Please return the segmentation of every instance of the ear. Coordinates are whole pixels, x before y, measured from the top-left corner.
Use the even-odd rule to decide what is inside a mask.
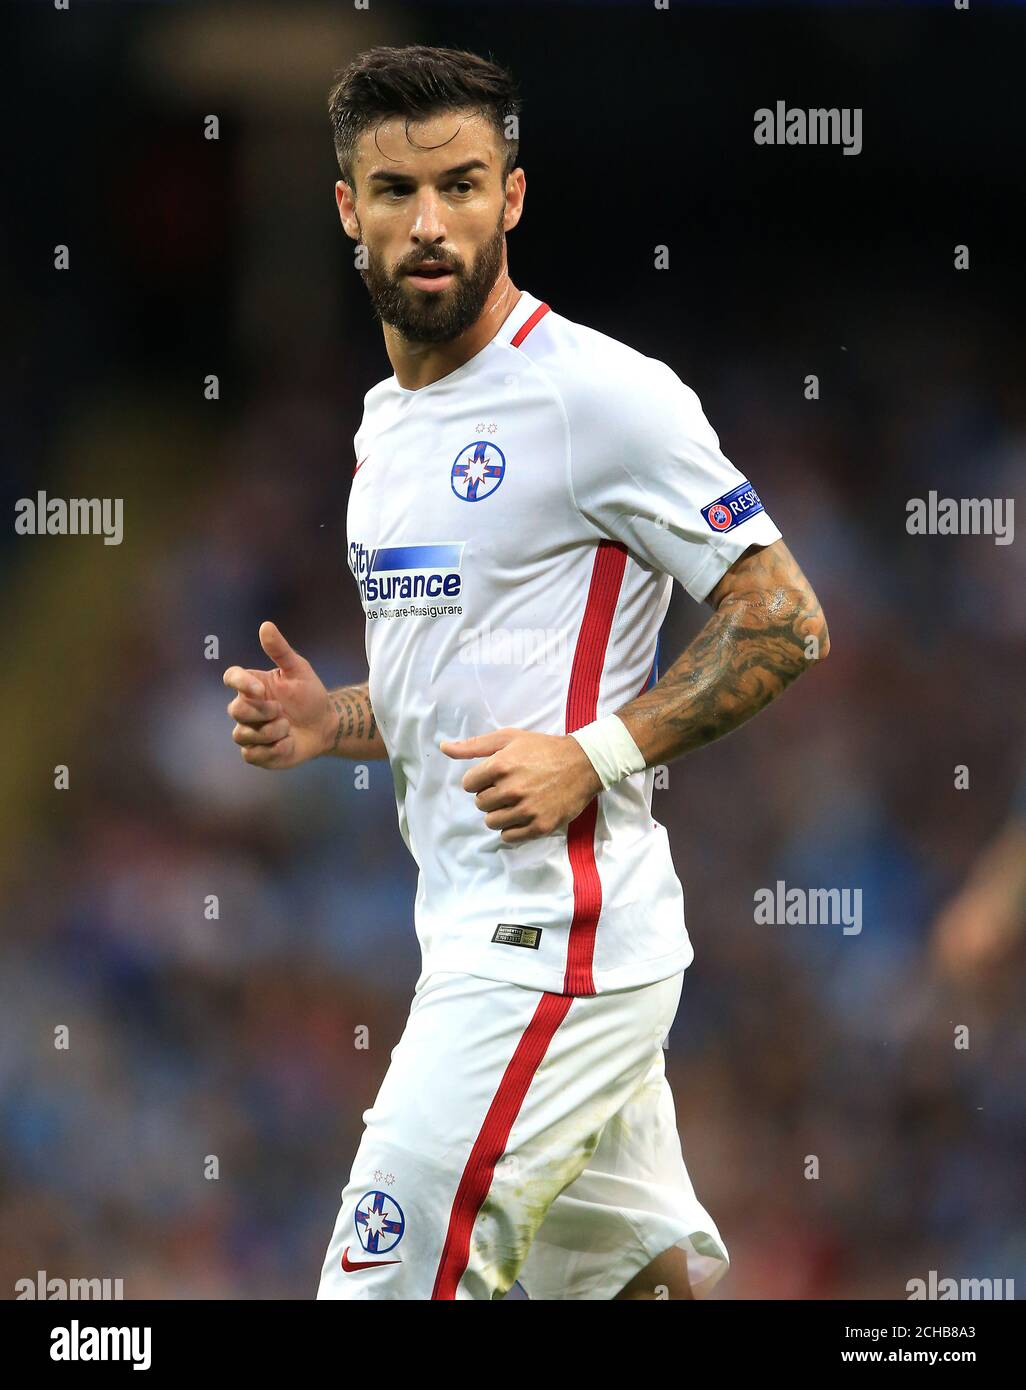
[[[355,209],[355,195],[350,185],[344,181],[340,180],[335,184],[336,201],[342,226],[348,236],[355,241],[360,241],[358,224]]]
[[[524,171],[518,167],[507,176],[505,194],[506,199],[503,223],[503,230],[507,232],[513,229],[518,223],[521,217],[526,189],[526,182]]]

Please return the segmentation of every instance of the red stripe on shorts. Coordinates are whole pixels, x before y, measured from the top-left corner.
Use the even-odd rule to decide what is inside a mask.
[[[572,664],[566,707],[566,732],[570,734],[596,718],[600,682],[627,558],[626,547],[619,542],[601,541],[595,557],[590,587]],[[594,837],[597,824],[598,802],[597,797],[568,825],[567,849],[573,876],[574,909],[569,936],[563,992],[573,995],[595,994],[592,970],[596,932],[602,903],[602,890],[595,855]]]
[[[535,1074],[557,1029],[573,1001],[569,996],[543,993],[532,1018],[524,1032],[500,1082],[467,1162],[453,1202],[449,1224],[431,1296],[432,1300],[454,1300],[458,1285],[468,1265],[472,1229],[492,1182],[496,1164],[505,1152],[511,1130]]]

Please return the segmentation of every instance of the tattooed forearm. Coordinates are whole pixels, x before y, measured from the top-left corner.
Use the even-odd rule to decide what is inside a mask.
[[[670,760],[729,733],[766,706],[815,661],[827,656],[830,641],[819,601],[788,550],[780,541],[736,562],[708,597],[716,610],[704,628],[652,689],[617,711],[650,766]]]
[[[332,742],[326,751],[337,756],[373,759],[388,757],[371,707],[368,686],[364,685],[338,688],[329,692],[329,698],[336,720]]]

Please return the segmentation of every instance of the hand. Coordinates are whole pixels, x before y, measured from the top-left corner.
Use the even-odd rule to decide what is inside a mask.
[[[503,843],[516,844],[553,834],[575,819],[603,787],[586,753],[574,738],[506,728],[462,740],[442,741],[440,751],[455,759],[484,758],[462,778],[465,791],[476,793],[475,804],[485,814],[487,828],[500,830]]]
[[[331,710],[327,690],[308,661],[293,650],[273,623],[264,621],[258,633],[263,650],[276,666],[268,672],[232,666],[223,672],[223,683],[239,693],[227,706],[227,714],[237,721],[231,735],[247,763],[269,769],[287,769],[322,754],[330,744]]]

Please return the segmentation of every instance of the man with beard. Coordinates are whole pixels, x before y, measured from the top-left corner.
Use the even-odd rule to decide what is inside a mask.
[[[725,458],[693,392],[665,365],[563,317],[510,281],[505,240],[524,212],[525,176],[517,164],[517,101],[508,73],[471,53],[413,47],[367,51],[340,75],[329,100],[341,177],[335,188],[342,227],[366,254],[362,271],[395,374],[367,393],[348,512],[348,558],[366,613],[369,683],[330,692],[271,622],[259,631],[273,670],[227,669],[235,741],[253,766],[280,770],[320,755],[390,759],[402,836],[420,868],[414,919],[424,958],[407,1024],[366,1122],[323,1264],[319,1299],[497,1299],[518,1281],[531,1298],[704,1298],[728,1268],[728,1251],[696,1195],[684,1163],[662,1052],[693,954],[665,831],[650,815],[654,768],[737,728],[828,650],[819,603],[748,480]],[[675,577],[713,616],[661,680],[657,678],[657,636]]]

